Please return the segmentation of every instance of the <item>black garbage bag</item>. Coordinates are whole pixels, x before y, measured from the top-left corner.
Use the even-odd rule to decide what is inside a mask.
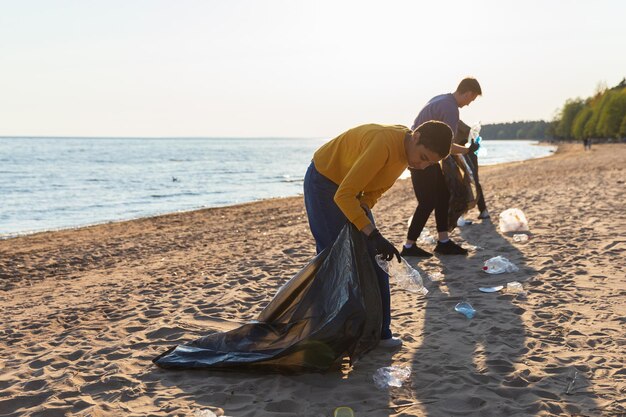
[[[460,217],[469,210],[477,205],[477,200],[476,185],[472,168],[463,155],[450,155],[442,161],[442,169],[446,184],[450,194],[449,200],[448,221],[448,231],[452,231],[457,226],[457,222]]]
[[[334,245],[317,256],[280,289],[274,298],[260,314],[257,320],[230,331],[211,334],[186,344],[174,347],[154,359],[154,363],[163,368],[206,368],[229,369],[252,368],[286,372],[325,371],[339,364],[346,355],[352,363],[379,343],[382,323],[382,310],[379,289],[373,263],[368,253],[364,236],[349,222],[342,230]]]

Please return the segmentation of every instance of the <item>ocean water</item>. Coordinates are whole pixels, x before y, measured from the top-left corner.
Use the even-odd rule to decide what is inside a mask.
[[[77,227],[92,224],[143,217],[172,212],[236,204],[274,197],[301,195],[304,174],[314,151],[328,139],[304,138],[6,138],[0,138],[0,238],[39,231]],[[549,155],[554,147],[539,146],[533,141],[483,141],[483,154],[479,156],[481,165],[529,159]]]

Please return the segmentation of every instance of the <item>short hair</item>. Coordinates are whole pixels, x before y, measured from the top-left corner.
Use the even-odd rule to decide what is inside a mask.
[[[450,152],[451,144],[454,135],[452,129],[446,123],[434,120],[430,120],[423,123],[416,128],[416,129],[420,134],[419,144],[422,144],[426,148],[438,154],[443,160]]]
[[[468,125],[463,122],[464,121],[459,120],[457,127],[457,132],[455,137],[454,142],[461,145],[465,145],[468,142],[471,129]]]
[[[462,80],[459,84],[456,91],[461,94],[462,94],[468,91],[474,92],[478,95],[482,95],[482,90],[479,83],[476,79],[471,77],[467,77]]]

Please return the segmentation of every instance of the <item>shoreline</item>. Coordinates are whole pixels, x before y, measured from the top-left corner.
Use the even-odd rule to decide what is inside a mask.
[[[0,241],[27,237],[40,234],[61,232],[64,231],[74,231],[94,227],[115,224],[130,222],[147,219],[158,218],[166,216],[195,212],[199,212],[213,209],[233,207],[250,204],[259,203],[270,200],[295,198],[302,197],[302,192],[295,195],[278,197],[271,197],[245,202],[197,208],[185,210],[171,211],[144,216],[115,220],[108,220],[75,226],[55,228],[41,230],[12,233],[0,234]],[[551,146],[556,148],[553,152],[547,155],[530,158],[518,161],[513,161],[482,165],[479,166],[481,172],[489,167],[502,166],[508,164],[513,164],[521,162],[551,157],[558,153],[559,144],[542,143],[540,140],[535,146]],[[405,173],[396,181],[402,181],[410,178],[410,176],[404,177]]]

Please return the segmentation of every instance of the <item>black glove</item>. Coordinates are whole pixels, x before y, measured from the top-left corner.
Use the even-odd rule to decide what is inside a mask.
[[[469,145],[468,150],[468,155],[469,153],[473,153],[475,152],[479,149],[480,145],[478,143],[477,144],[473,138],[471,141],[470,147]]]
[[[368,240],[373,243],[377,253],[378,254],[382,255],[382,258],[387,261],[391,261],[395,255],[398,261],[401,262],[400,254],[398,250],[386,239],[382,236],[378,229],[376,229],[368,236]]]

